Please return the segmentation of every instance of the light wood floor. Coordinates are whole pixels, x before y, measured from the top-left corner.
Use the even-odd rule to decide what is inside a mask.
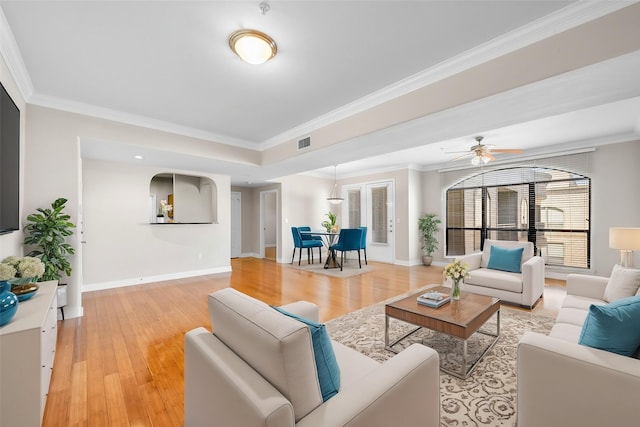
[[[232,287],[275,306],[303,299],[319,304],[321,321],[325,321],[431,283],[441,283],[443,268],[434,266],[403,267],[377,263],[370,263],[376,270],[365,275],[342,279],[302,271],[272,261],[246,258],[232,260],[233,273],[177,280],[87,293],[83,294],[84,317],[59,321],[58,340],[53,374],[43,422],[43,426],[183,426],[183,335],[190,329],[201,326],[211,329],[207,306],[207,294],[226,287]],[[554,316],[564,295],[564,282],[548,280],[543,300],[533,309],[540,314]]]

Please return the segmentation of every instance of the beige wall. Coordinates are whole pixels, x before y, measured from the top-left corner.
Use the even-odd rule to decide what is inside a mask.
[[[609,248],[608,237],[608,227],[640,227],[640,170],[638,163],[640,156],[640,140],[631,142],[598,147],[594,154],[592,164],[592,212],[591,216],[592,236],[592,256],[595,274],[608,277],[615,263],[620,263],[620,251]],[[634,264],[637,269],[640,264],[640,251],[635,251],[634,256]]]
[[[624,226],[631,227],[640,227],[640,194],[637,187],[640,180],[640,169],[637,165],[640,158],[640,140],[630,142],[607,145],[597,147],[593,153],[589,153],[590,162],[574,171],[584,174],[592,179],[591,220],[591,252],[592,264],[589,273],[608,277],[614,264],[620,262],[620,251],[608,248],[608,227]],[[444,204],[444,192],[446,188],[466,176],[477,173],[477,169],[465,169],[457,172],[457,177],[445,181],[439,172],[432,171],[422,173],[423,211],[428,212],[439,213],[443,221],[442,228],[444,228],[445,209]],[[449,262],[443,257],[444,243],[444,230],[439,233],[439,249],[433,260],[440,263]],[[542,165],[557,166],[564,169],[561,165],[565,159],[557,158],[548,158],[537,161]],[[561,277],[568,272],[575,271],[586,272],[582,270],[552,269],[547,268],[548,276]],[[640,265],[640,250],[634,253],[634,265]]]
[[[26,109],[27,116],[25,149],[24,194],[23,212],[30,212],[39,207],[47,206],[58,197],[68,198],[67,209],[73,223],[80,225],[80,217],[82,178],[79,141],[84,138],[120,142],[128,144],[169,148],[179,146],[185,152],[197,152],[200,147],[208,153],[213,150],[210,146],[205,148],[206,142],[200,140],[115,122],[37,106],[28,105]],[[148,279],[161,279],[192,274],[201,267],[207,271],[220,268],[228,270],[229,262],[229,193],[230,183],[228,177],[215,176],[220,204],[218,206],[218,225],[210,227],[216,230],[216,239],[210,242],[211,248],[207,251],[203,248],[201,260],[190,251],[168,250],[163,256],[143,265],[132,263],[137,269],[135,275],[131,266],[125,268],[124,272],[109,266],[109,258],[98,261],[91,259],[87,260],[89,278],[96,283],[119,285],[131,279],[131,284]],[[148,226],[140,223],[148,219],[148,202],[146,201],[142,220],[138,216],[137,209],[141,192],[148,198],[150,177],[155,173],[172,171],[153,169],[145,172],[132,166],[126,168],[132,181],[127,184],[136,192],[134,197],[126,191],[127,198],[118,197],[113,200],[101,198],[102,184],[110,194],[115,192],[110,182],[100,183],[99,180],[110,175],[108,168],[103,165],[96,170],[90,169],[86,172],[94,178],[88,190],[101,203],[116,203],[131,216],[121,220],[135,223],[149,231]],[[70,317],[82,314],[81,298],[83,266],[80,232],[76,232],[68,241],[77,249],[77,254],[70,259],[74,271],[68,281],[68,307],[66,311]],[[223,147],[220,151],[220,156],[226,158],[241,158],[245,150]],[[154,233],[153,239],[157,244],[170,246],[175,249],[175,239]],[[101,226],[107,228],[111,226],[109,219],[101,217]],[[97,221],[96,217],[85,216],[85,222]],[[169,233],[173,233],[185,225],[173,226]],[[92,243],[98,245],[104,243],[94,237]],[[102,261],[101,272],[94,271]],[[156,272],[152,278],[145,276],[152,271]],[[179,171],[186,174],[201,174],[188,171]],[[111,243],[106,242],[110,248],[115,249]],[[162,267],[163,263],[170,267]]]

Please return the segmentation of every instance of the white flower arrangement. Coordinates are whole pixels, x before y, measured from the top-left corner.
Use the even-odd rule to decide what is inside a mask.
[[[463,263],[458,260],[456,260],[447,265],[444,270],[444,278],[450,278],[456,282],[460,280],[468,277],[468,265]]]
[[[161,208],[162,213],[165,215],[173,210],[173,206],[170,204],[165,200],[161,200],[160,202]]]
[[[8,280],[17,278],[34,279],[43,275],[45,270],[44,263],[39,258],[33,257],[21,257],[9,256],[0,263],[0,280]]]
[[[12,265],[8,264],[0,263],[0,281],[6,281],[15,277],[16,273],[16,270]]]

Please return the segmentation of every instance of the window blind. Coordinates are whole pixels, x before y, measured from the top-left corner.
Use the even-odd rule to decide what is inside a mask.
[[[591,181],[585,173],[589,171],[590,152],[531,161],[525,165],[502,166],[483,170],[458,181],[446,190],[446,252],[450,257],[480,250],[485,239],[491,239],[533,242],[537,252],[543,256],[548,265],[590,268],[590,215]],[[450,180],[454,174],[443,177]]]

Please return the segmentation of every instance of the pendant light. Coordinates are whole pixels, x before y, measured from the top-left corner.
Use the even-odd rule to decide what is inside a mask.
[[[326,199],[332,204],[337,204],[341,203],[344,199],[338,196],[337,187],[337,166],[338,165],[334,166],[334,186],[333,191],[331,196]]]

